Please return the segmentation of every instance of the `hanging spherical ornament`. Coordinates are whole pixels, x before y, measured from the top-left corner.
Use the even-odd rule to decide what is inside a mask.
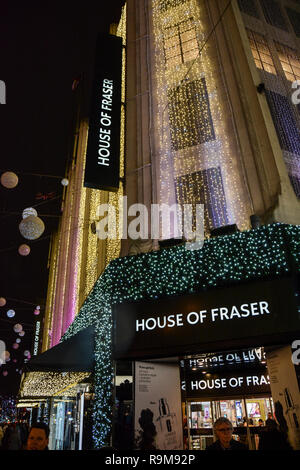
[[[12,189],[16,187],[18,183],[18,176],[14,173],[9,171],[4,173],[1,176],[1,183],[4,187],[8,189]]]
[[[9,318],[13,318],[15,315],[15,311],[11,309],[7,311],[7,317]]]
[[[25,331],[20,331],[19,334],[20,337],[23,337],[25,335]]]
[[[18,343],[22,342],[21,341],[20,337],[19,339],[18,337],[15,342]]]
[[[23,328],[21,324],[15,324],[13,328],[14,332],[19,333],[21,332]]]
[[[34,216],[29,216],[24,219],[23,219],[19,225],[19,229],[21,234],[25,239],[32,240],[38,239],[42,234],[44,232],[45,228],[44,222],[38,217]]]
[[[39,315],[40,314],[40,310],[39,309],[35,309],[34,311],[34,315]]]
[[[18,349],[19,348],[19,344],[17,343],[13,343],[12,347],[14,348],[12,349]]]
[[[31,250],[29,246],[25,244],[23,244],[19,246],[18,251],[21,256],[25,256],[29,255],[29,254]]]
[[[17,359],[13,359],[13,362],[16,363],[17,363]]]
[[[30,357],[30,351],[29,350],[25,350],[24,352],[24,356],[28,357],[29,355]]]
[[[9,351],[5,351],[4,354],[5,361],[8,361],[10,358],[10,352]]]
[[[36,307],[37,310],[40,310],[40,306],[38,304]]]
[[[10,357],[6,359],[6,362],[9,362],[11,360]]]
[[[64,178],[61,180],[61,184],[64,186],[68,186],[69,182],[70,181],[66,178]]]
[[[6,304],[6,299],[2,297],[0,297],[0,307],[7,305]]]
[[[24,219],[30,216],[34,216],[35,217],[37,216],[37,212],[34,208],[30,207],[28,208],[26,208],[23,210],[22,217]]]
[[[7,376],[8,375],[8,371],[3,371],[3,376]]]

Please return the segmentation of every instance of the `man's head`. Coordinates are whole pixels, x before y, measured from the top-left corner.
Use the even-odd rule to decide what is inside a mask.
[[[45,450],[48,445],[49,438],[49,427],[44,423],[37,423],[33,425],[32,426],[29,433],[27,441],[27,450]]]
[[[231,440],[232,439],[232,435],[233,429],[231,422],[226,418],[224,417],[220,417],[222,418],[217,419],[214,424],[214,431],[217,438],[221,443],[222,445],[227,446]]]
[[[273,416],[271,412],[268,412],[268,419],[273,419]]]

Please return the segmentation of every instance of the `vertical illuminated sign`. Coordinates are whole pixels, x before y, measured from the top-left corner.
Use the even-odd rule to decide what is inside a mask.
[[[121,102],[121,80],[122,58],[122,39],[113,35],[103,34],[99,34],[97,41],[94,84],[93,85],[91,106],[89,122],[89,129],[84,182],[84,186],[89,188],[106,190],[111,191],[117,191],[119,187],[120,145],[120,124]]]

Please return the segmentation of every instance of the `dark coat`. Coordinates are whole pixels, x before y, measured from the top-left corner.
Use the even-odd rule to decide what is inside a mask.
[[[276,429],[272,430],[267,430],[263,432],[260,436],[259,445],[258,450],[293,450],[288,441],[286,437],[283,433]]]
[[[247,446],[233,439],[230,442],[230,449],[227,450],[238,451],[243,451],[248,450]],[[206,448],[207,451],[221,451],[225,450],[221,445],[220,441],[218,440]]]

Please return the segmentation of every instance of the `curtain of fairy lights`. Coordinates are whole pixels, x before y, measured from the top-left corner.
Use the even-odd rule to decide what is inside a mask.
[[[151,47],[151,54],[148,65],[152,67],[154,77],[152,95],[155,155],[158,168],[159,203],[204,204],[206,233],[212,228],[235,223],[243,230],[249,227],[249,218],[251,211],[249,197],[244,183],[238,145],[235,135],[232,119],[219,67],[217,51],[213,35],[206,46],[199,52],[212,28],[204,2],[192,0],[152,0],[150,14],[153,27]]]

